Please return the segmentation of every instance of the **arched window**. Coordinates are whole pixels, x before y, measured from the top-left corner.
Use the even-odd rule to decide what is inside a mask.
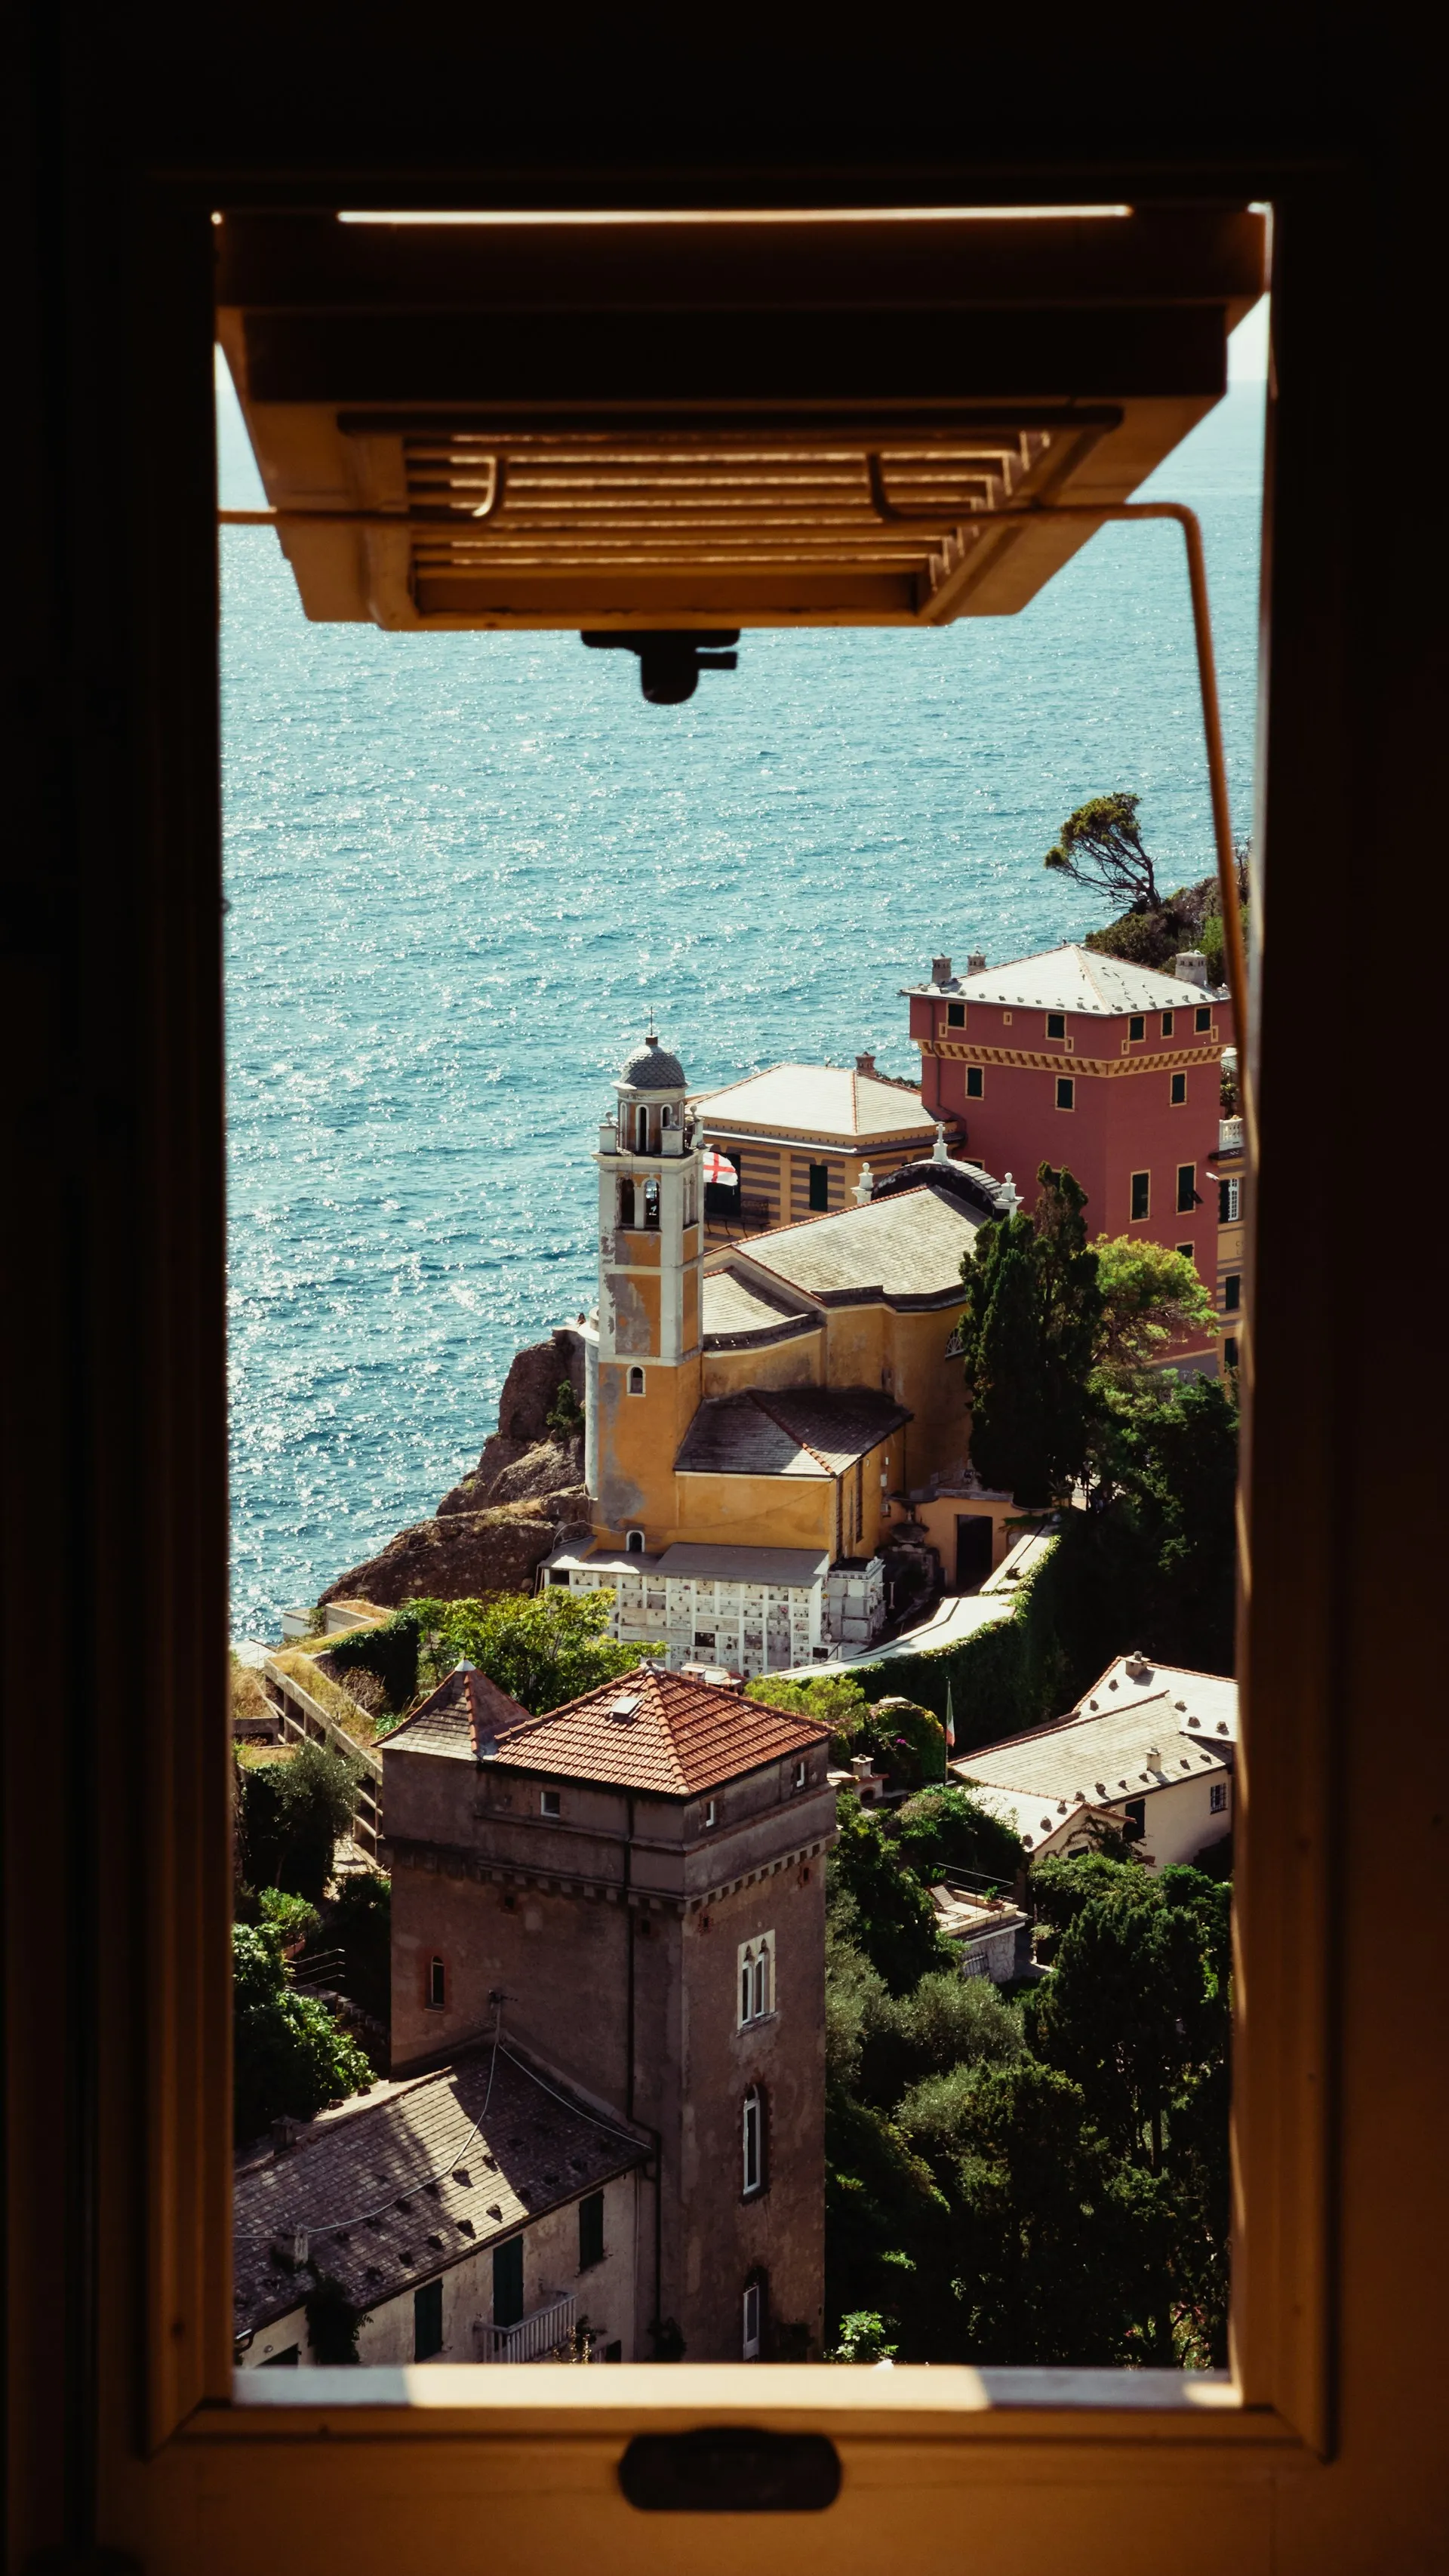
[[[633,1228],[635,1224],[635,1186],[632,1178],[625,1178],[619,1182],[618,1209],[618,1222],[621,1228]]]
[[[774,1933],[766,1932],[738,1946],[738,2023],[741,2028],[767,2017],[774,2011]]]
[[[760,2358],[765,2331],[767,2288],[766,2275],[757,2271],[744,2286],[742,2304],[742,2358],[747,2360]]]
[[[645,1546],[645,1532],[639,1528],[630,1528],[626,1534],[626,1552],[630,1554],[643,1554]]]
[[[645,1392],[645,1373],[642,1367],[632,1365],[628,1372],[627,1390],[630,1396],[643,1396]]]
[[[650,1178],[645,1180],[643,1189],[644,1211],[643,1221],[646,1229],[658,1229],[660,1222],[660,1192],[658,1180]]]
[[[751,2086],[744,2096],[742,2104],[742,2196],[753,2196],[765,2187],[765,2106],[763,2094],[758,2086]]]
[[[648,1151],[648,1108],[641,1103],[636,1110],[636,1150],[641,1153]]]

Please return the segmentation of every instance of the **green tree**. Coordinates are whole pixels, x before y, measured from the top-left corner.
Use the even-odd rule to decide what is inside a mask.
[[[1159,900],[1154,863],[1143,842],[1137,821],[1140,798],[1134,794],[1118,792],[1093,798],[1069,816],[1062,827],[1059,842],[1047,853],[1043,864],[1049,870],[1066,874],[1075,883],[1140,913],[1158,907]]]
[[[846,1937],[853,1940],[892,1993],[905,1993],[931,1971],[954,1966],[954,1954],[937,1929],[935,1912],[928,1893],[910,1869],[901,1864],[879,1820],[848,1791],[838,1799],[838,1838],[827,1867],[830,1913]]]
[[[436,1684],[462,1660],[468,1660],[532,1714],[541,1715],[635,1669],[641,1661],[664,1655],[663,1643],[621,1644],[606,1633],[614,1599],[611,1591],[577,1594],[560,1585],[541,1592],[452,1601],[420,1600],[407,1605],[417,1612],[426,1641],[424,1660]]]
[[[1096,1367],[1118,1377],[1142,1369],[1163,1358],[1174,1343],[1216,1335],[1216,1303],[1200,1279],[1193,1260],[1169,1248],[1143,1239],[1102,1237],[1093,1245],[1102,1306],[1094,1357]]]
[[[1114,1575],[1127,1626],[1142,1630],[1135,1641],[1164,1658],[1204,1671],[1232,1672],[1234,1659],[1238,1410],[1234,1383],[1202,1374],[1144,1373],[1124,1384],[1100,1386],[1093,1461],[1098,1503],[1104,1507],[1088,1545],[1116,1558]]]
[[[370,1871],[351,1873],[341,1881],[327,1911],[324,1940],[343,1949],[345,1991],[365,2011],[386,2028],[390,2027],[390,1879]]]
[[[238,1768],[238,1857],[244,1883],[253,1890],[271,1888],[304,1898],[319,1907],[332,1872],[335,1843],[350,1832],[361,1770],[353,1760],[310,1741],[280,1759],[242,1760]]]
[[[273,1925],[238,1925],[233,1928],[234,2100],[235,2135],[240,2142],[256,2137],[272,2120],[284,2114],[307,2120],[330,2101],[370,2087],[374,2073],[364,2053],[319,2002],[294,1990],[282,1953],[281,1935]]]
[[[959,1785],[936,1785],[922,1789],[903,1803],[891,1820],[889,1830],[901,1857],[922,1879],[929,1880],[946,1868],[1013,1881],[1024,1862],[1024,1850],[1015,1832]]]
[[[860,1681],[845,1671],[835,1671],[804,1678],[784,1675],[761,1675],[747,1685],[746,1696],[831,1727],[833,1753],[842,1764],[862,1748],[858,1738],[870,1721],[871,1709]]]
[[[1003,1999],[989,1978],[962,1976],[955,1962],[950,1969],[926,1975],[908,1994],[871,1998],[863,2017],[858,2084],[862,2099],[890,2111],[914,2085],[967,2064],[1012,2062],[1025,2052],[1021,2011]]]
[[[961,1268],[966,1297],[960,1328],[972,1415],[971,1456],[983,1482],[1034,1509],[1049,1504],[1084,1473],[1092,1420],[1090,1382],[1102,1314],[1096,1257],[1088,1245],[1083,1213],[1087,1196],[1069,1172],[1043,1163],[1037,1172],[1041,1191],[1031,1216],[1020,1213],[983,1225]]]

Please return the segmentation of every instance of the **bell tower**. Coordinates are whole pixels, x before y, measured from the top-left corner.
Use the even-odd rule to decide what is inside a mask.
[[[609,1546],[656,1553],[671,1542],[677,1526],[674,1460],[701,1396],[702,1155],[686,1110],[685,1069],[651,1031],[631,1054],[615,1084],[616,1111],[599,1129],[599,1310],[595,1438],[595,1532]]]

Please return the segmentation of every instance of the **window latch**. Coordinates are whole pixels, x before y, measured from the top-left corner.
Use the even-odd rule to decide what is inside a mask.
[[[749,2427],[714,2427],[680,2435],[643,2435],[631,2440],[619,2464],[619,2483],[628,2502],[644,2512],[819,2512],[835,2502],[841,2483],[840,2462],[834,2444],[821,2434],[780,2435]]]

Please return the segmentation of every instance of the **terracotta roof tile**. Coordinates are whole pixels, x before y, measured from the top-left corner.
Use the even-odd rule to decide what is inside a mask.
[[[828,1727],[746,1698],[739,1690],[645,1667],[544,1715],[499,1728],[489,1760],[503,1767],[669,1796],[695,1795],[792,1753],[805,1752],[828,1738]],[[443,1704],[448,1684],[385,1741],[384,1758],[411,1750],[477,1759],[462,1692]]]

